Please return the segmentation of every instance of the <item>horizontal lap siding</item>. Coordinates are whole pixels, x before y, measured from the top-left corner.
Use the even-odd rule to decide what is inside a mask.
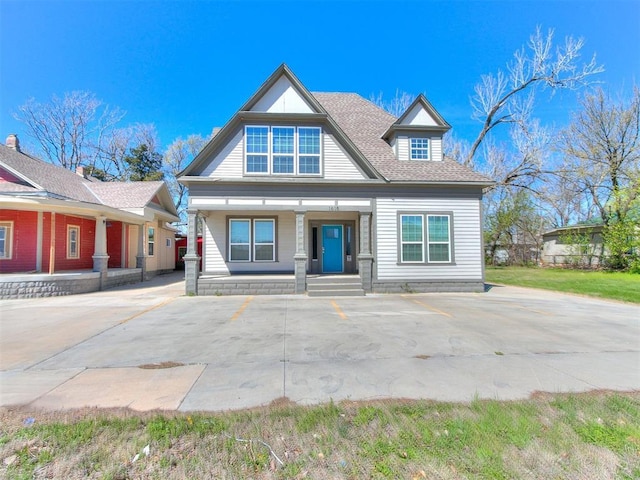
[[[482,280],[481,236],[480,219],[480,202],[476,199],[434,198],[432,199],[378,199],[376,207],[376,258],[377,278],[381,280],[436,280],[440,279],[471,280]],[[455,265],[430,265],[426,266],[398,265],[398,248],[397,215],[399,211],[424,212],[453,212],[454,240],[454,253]]]
[[[0,221],[13,222],[12,242],[12,259],[0,259],[0,273],[8,273],[32,271],[36,269],[37,227],[37,212],[8,210],[3,209],[0,213]]]
[[[242,178],[244,174],[244,155],[243,130],[240,130],[229,142],[210,162],[201,175],[217,178]],[[350,158],[336,142],[332,135],[323,134],[323,147],[324,177],[330,179],[361,179],[365,177]]]
[[[361,179],[365,177],[359,169],[355,165],[349,156],[344,152],[331,135],[325,134],[323,144],[324,152],[324,178],[344,180],[347,179]]]
[[[234,273],[267,272],[271,271],[276,272],[293,271],[294,267],[293,256],[295,252],[295,214],[287,212],[270,213],[266,212],[260,212],[260,217],[277,219],[277,229],[276,242],[277,262],[226,262],[227,254],[227,212],[209,212],[204,229],[204,239],[203,254],[204,258],[203,269],[204,273]],[[245,218],[256,217],[255,212],[234,212],[233,218]]]

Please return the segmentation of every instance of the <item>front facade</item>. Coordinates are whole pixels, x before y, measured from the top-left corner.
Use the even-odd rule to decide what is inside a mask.
[[[184,171],[180,180],[189,187],[189,243],[185,257],[187,293],[212,294],[211,283],[236,285],[244,293],[254,293],[241,278],[248,275],[289,275],[291,280],[279,282],[279,288],[266,289],[267,293],[305,292],[311,279],[324,276],[357,277],[364,292],[479,290],[483,289],[483,265],[481,223],[481,200],[483,188],[491,183],[486,178],[442,156],[442,136],[450,127],[421,94],[400,118],[395,118],[356,94],[309,92],[285,65],[280,66]],[[198,268],[195,238],[199,221],[203,233],[202,273]],[[259,280],[251,280],[257,289]]]
[[[175,230],[167,223],[179,220],[165,182],[101,182],[84,176],[82,171],[74,173],[22,153],[17,138],[11,134],[6,145],[0,146],[0,298],[12,298],[25,296],[58,295],[97,290],[123,283],[138,281],[175,268],[174,245]],[[85,278],[77,275],[82,271],[95,272]]]

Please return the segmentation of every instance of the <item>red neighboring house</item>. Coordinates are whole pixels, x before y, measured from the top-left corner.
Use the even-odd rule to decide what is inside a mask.
[[[175,243],[176,245],[175,255],[176,269],[184,270],[185,266],[183,257],[186,255],[188,246],[187,245],[187,237],[179,234],[176,237]],[[203,238],[200,235],[197,240],[197,253],[200,258],[200,270],[202,267]]]
[[[84,270],[100,272],[106,276],[109,269],[141,269],[144,278],[175,268],[174,230],[168,223],[178,221],[178,215],[165,182],[103,182],[83,175],[82,168],[76,173],[35,158],[22,152],[16,135],[9,135],[6,145],[0,145],[0,275],[0,281],[10,281],[4,274],[30,273],[55,273]]]

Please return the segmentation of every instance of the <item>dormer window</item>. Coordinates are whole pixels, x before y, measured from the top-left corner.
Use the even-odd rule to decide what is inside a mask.
[[[259,126],[245,126],[245,174],[288,175],[321,175],[321,127]]]
[[[430,160],[429,149],[429,138],[410,138],[410,160]]]

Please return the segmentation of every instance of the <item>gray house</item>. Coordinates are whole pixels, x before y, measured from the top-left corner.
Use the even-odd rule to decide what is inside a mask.
[[[348,293],[422,291],[481,291],[483,287],[483,259],[481,203],[483,189],[492,183],[489,179],[443,156],[442,136],[451,127],[421,94],[398,119],[355,93],[311,93],[283,63],[183,171],[180,181],[189,187],[188,252],[185,258],[187,294],[246,293],[313,293],[324,289],[338,294],[341,287]],[[202,272],[197,269],[196,234],[200,221],[203,235]]]

